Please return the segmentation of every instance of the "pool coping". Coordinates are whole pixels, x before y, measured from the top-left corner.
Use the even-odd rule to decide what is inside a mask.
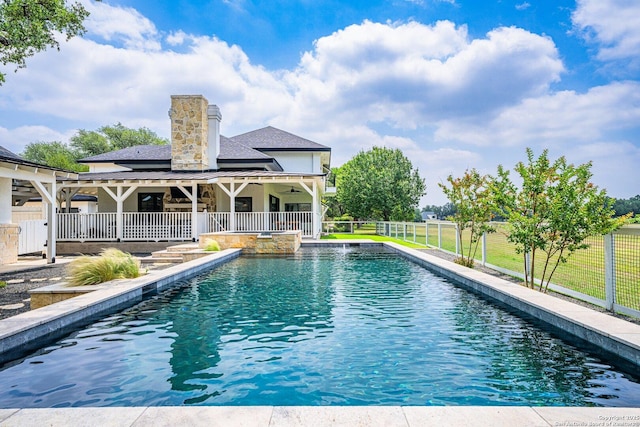
[[[265,426],[386,425],[409,426],[475,425],[512,426],[627,425],[640,426],[640,408],[491,406],[487,407],[459,406],[436,407],[414,406],[320,406],[314,407],[292,406],[199,406],[195,407],[63,408],[30,408],[0,409],[0,426],[17,425],[102,425],[125,426],[162,425],[229,425]],[[640,366],[640,326],[513,283],[392,242],[359,240],[303,241],[303,246],[383,246],[448,279],[564,330],[620,356],[636,366]],[[0,357],[4,357],[18,346],[24,347],[41,338],[52,339],[53,334],[63,335],[82,324],[140,301],[145,294],[166,289],[175,281],[187,278],[240,256],[241,249],[229,249],[208,256],[151,273],[138,279],[120,280],[109,287],[6,319],[0,320]]]
[[[636,369],[640,369],[640,325],[615,317],[607,313],[596,311],[588,307],[541,292],[443,259],[418,250],[413,249],[391,242],[383,242],[384,246],[431,271],[455,282],[459,285],[506,305],[520,312],[533,317],[549,325],[616,356],[631,365]]]
[[[62,301],[0,320],[0,363],[4,363],[41,346],[43,340],[52,341],[95,319],[120,310],[139,302],[147,295],[167,289],[176,281],[185,279],[240,256],[242,249],[227,249],[210,255],[172,266],[162,270],[153,270],[143,276],[133,279],[121,279],[101,284],[96,290]]]

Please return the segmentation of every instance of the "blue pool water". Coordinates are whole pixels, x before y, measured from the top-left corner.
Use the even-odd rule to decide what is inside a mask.
[[[304,249],[290,257],[243,257],[113,316],[109,316],[23,359],[11,363],[0,372],[0,407],[128,406],[159,405],[517,405],[640,406],[640,383],[596,357],[580,350],[508,312],[395,255],[376,249],[339,248]]]

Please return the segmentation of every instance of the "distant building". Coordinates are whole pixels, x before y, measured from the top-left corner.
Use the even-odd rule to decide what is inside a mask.
[[[421,213],[422,217],[422,218],[424,221],[431,220],[435,220],[437,219],[437,215],[432,211],[425,211]]]

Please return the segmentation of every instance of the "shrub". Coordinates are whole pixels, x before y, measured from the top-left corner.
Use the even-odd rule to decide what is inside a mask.
[[[7,286],[7,282],[4,281],[0,281],[0,289],[5,288]]]
[[[204,251],[220,251],[220,247],[219,243],[215,240],[211,239],[205,240]]]
[[[102,251],[101,256],[82,256],[72,261],[67,267],[70,278],[69,283],[70,286],[78,286],[93,285],[117,279],[126,278],[134,278],[140,276],[140,262],[131,255],[114,248],[109,248]]]

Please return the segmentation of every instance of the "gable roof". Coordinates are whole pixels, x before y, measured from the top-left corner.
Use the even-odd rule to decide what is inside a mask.
[[[171,161],[171,145],[140,145],[91,156],[80,160],[78,162],[87,163],[118,162],[141,161]]]
[[[329,147],[325,146],[271,126],[266,127],[229,138],[235,142],[239,142],[251,148],[262,151],[332,151]]]
[[[124,162],[128,163],[171,162],[171,145],[142,145],[130,147],[89,157],[79,160],[79,162],[86,163],[120,163]],[[236,161],[247,160],[254,160],[273,161],[272,157],[258,151],[247,146],[240,142],[221,136],[220,139],[220,152],[217,160],[232,160]]]

